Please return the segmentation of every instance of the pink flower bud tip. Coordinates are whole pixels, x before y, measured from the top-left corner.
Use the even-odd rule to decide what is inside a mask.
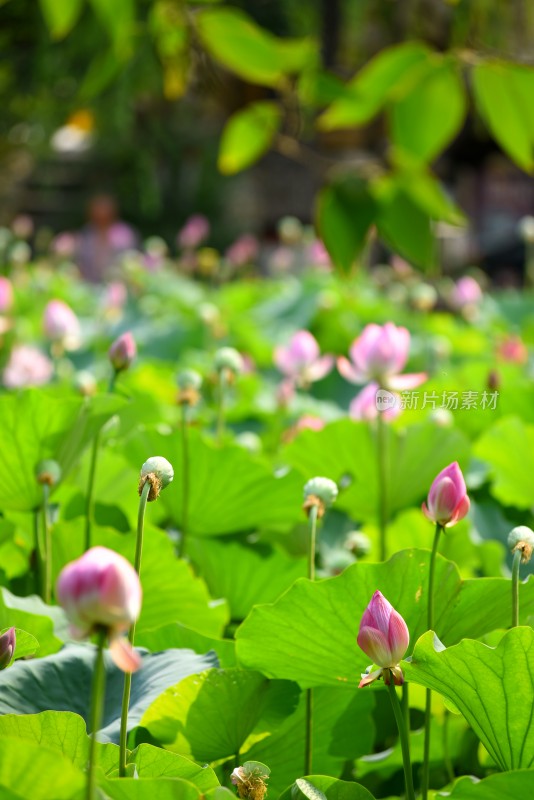
[[[97,546],[92,548],[77,560],[67,565],[60,574],[57,582],[56,593],[59,602],[65,610],[71,624],[71,633],[74,638],[82,640],[103,627],[108,631],[111,655],[117,666],[124,671],[132,672],[139,668],[141,662],[139,656],[122,636],[138,618],[141,607],[142,592],[138,575],[128,561],[118,554],[104,547]]]
[[[376,591],[367,607],[361,620],[357,640],[359,646],[363,651],[380,669],[361,678],[360,687],[367,685],[381,676],[384,669],[392,671],[395,683],[402,683],[403,679],[398,663],[403,657],[409,645],[409,630],[403,618],[379,591]]]
[[[118,337],[113,343],[109,349],[108,353],[110,361],[116,372],[127,369],[133,361],[137,353],[136,343],[131,333],[127,332]]]
[[[422,510],[429,520],[444,527],[451,527],[466,516],[469,510],[470,504],[463,475],[457,462],[453,462],[439,473],[432,483],[426,503],[422,503]]]
[[[16,637],[15,628],[12,627],[0,636],[0,670],[4,669],[11,663],[16,646]]]

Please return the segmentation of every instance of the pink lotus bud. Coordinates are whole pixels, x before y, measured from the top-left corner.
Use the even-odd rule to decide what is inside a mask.
[[[106,288],[103,299],[103,304],[106,310],[118,310],[124,307],[128,298],[128,291],[126,285],[119,281],[112,281]]]
[[[426,503],[422,503],[422,510],[428,519],[444,527],[452,526],[465,517],[470,507],[470,502],[467,492],[464,477],[457,462],[453,462],[439,473],[432,483]]]
[[[351,361],[345,358],[338,358],[338,367],[340,374],[352,383],[363,383],[370,380],[375,381],[382,387],[393,388],[403,390],[414,388],[426,380],[425,373],[402,375],[398,375],[405,366],[408,359],[410,344],[410,332],[405,328],[396,326],[391,321],[382,326],[371,324],[367,325],[361,334],[353,343],[349,349]]]
[[[210,225],[208,219],[203,215],[198,214],[190,216],[179,233],[177,239],[179,246],[183,249],[189,250],[197,248],[200,244],[208,238],[210,231]]]
[[[54,370],[52,362],[35,347],[21,345],[13,348],[2,376],[4,387],[11,389],[18,389],[33,386],[40,386],[49,382]]]
[[[454,306],[459,309],[463,308],[467,305],[474,305],[480,302],[483,296],[480,286],[476,280],[470,276],[464,276],[458,280],[453,290],[452,297],[452,301]]]
[[[382,669],[394,669],[403,657],[409,645],[409,630],[403,618],[379,591],[376,590],[361,620],[357,640],[359,646],[372,662]],[[394,674],[395,683],[402,682],[402,673],[398,669]],[[361,680],[360,686],[364,686],[371,682],[368,677]],[[374,674],[373,680],[381,676]]]
[[[110,347],[108,353],[110,361],[116,372],[128,369],[136,356],[137,352],[136,344],[132,334],[127,332],[117,338]]]
[[[52,300],[47,305],[44,312],[43,325],[45,335],[51,340],[55,342],[60,342],[68,349],[74,349],[79,345],[80,337],[80,327],[78,319],[73,311],[67,304],[60,300]]]
[[[318,431],[322,430],[325,426],[325,421],[319,417],[311,415],[305,415],[299,418],[295,426],[296,431],[299,432],[302,430],[309,430]]]
[[[318,343],[311,333],[305,330],[301,330],[294,334],[287,347],[280,346],[275,349],[274,356],[275,365],[283,374],[301,386],[306,386],[326,376],[332,369],[334,362],[333,357],[329,355],[321,356]]]
[[[0,276],[0,314],[5,314],[11,310],[13,303],[13,290],[12,285],[9,279],[3,276]]]
[[[97,546],[92,548],[77,560],[67,565],[60,574],[57,582],[56,593],[59,602],[65,610],[71,624],[71,635],[77,639],[84,639],[102,627],[107,629],[110,641],[111,654],[118,667],[124,671],[133,672],[140,666],[140,658],[122,636],[138,618],[140,612],[142,592],[138,575],[128,561],[118,554],[104,547]]]
[[[12,627],[0,636],[0,670],[5,669],[11,661],[16,647],[16,637],[15,628]]]

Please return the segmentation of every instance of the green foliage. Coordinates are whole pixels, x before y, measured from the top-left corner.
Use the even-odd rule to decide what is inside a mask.
[[[225,174],[232,174],[238,172],[254,163],[269,149],[280,126],[282,118],[281,110],[276,103],[269,101],[259,101],[237,112],[228,120],[222,134],[218,162],[219,170]]]
[[[364,247],[367,235],[375,216],[375,206],[373,198],[366,183],[359,178],[348,176],[325,187],[318,196],[317,205],[317,225],[319,233],[336,267],[344,273],[349,273]]]

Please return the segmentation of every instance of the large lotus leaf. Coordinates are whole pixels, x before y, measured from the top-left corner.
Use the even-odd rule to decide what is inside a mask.
[[[477,443],[474,452],[477,457],[488,463],[492,480],[491,493],[502,505],[512,505],[522,509],[531,509],[534,492],[534,426],[526,424],[517,417],[508,417],[500,420],[483,434]]]
[[[183,756],[148,744],[142,744],[129,754],[128,764],[135,765],[136,771],[141,778],[155,778],[159,777],[180,778],[187,780],[203,791],[219,786],[219,782],[213,770],[206,765],[202,766]]]
[[[327,687],[320,687],[313,690],[313,753],[312,762],[314,771],[332,775],[340,775],[347,760],[352,760],[372,750],[374,738],[374,727],[371,715],[374,707],[374,693]],[[271,771],[269,782],[269,795],[273,800],[290,782],[303,775],[304,763],[305,694],[302,693],[298,707],[273,734],[253,744],[245,753],[244,758],[269,764]]]
[[[5,714],[0,717],[0,737],[7,736],[33,742],[59,752],[78,767],[84,770],[88,759],[90,739],[87,734],[85,721],[78,714],[62,711],[44,711],[37,714]],[[118,765],[119,751],[117,746],[109,743],[105,744],[98,744],[98,766],[105,771],[112,770]]]
[[[143,631],[138,634],[136,630],[136,643],[140,646],[145,647],[153,652],[159,651],[170,648],[181,648],[190,649],[197,653],[202,654],[212,650],[216,653],[220,666],[224,668],[236,666],[235,641],[228,639],[218,639],[207,636],[178,623],[176,623],[151,630]]]
[[[0,418],[2,422],[2,436],[0,442],[0,508],[21,511],[30,511],[42,503],[42,487],[36,482],[35,469],[42,459],[54,459],[60,465],[63,478],[67,475],[101,426],[124,405],[125,401],[117,396],[105,395],[88,400],[81,398],[67,398],[41,390],[29,390],[15,394],[0,396]]]
[[[526,627],[518,627],[510,630],[494,649],[474,640],[465,639],[455,646],[444,648],[430,630],[416,643],[411,663],[406,663],[406,676],[409,681],[419,683],[441,694],[455,705],[469,723],[501,770],[531,768],[534,761],[534,718],[532,712],[534,705],[534,630]]]
[[[219,636],[228,620],[225,604],[213,602],[202,579],[196,577],[188,563],[176,557],[173,544],[165,532],[147,525],[144,538],[141,571],[141,580],[143,588],[143,601],[141,614],[135,630],[140,633],[169,624],[180,622],[211,636]],[[81,519],[68,523],[59,523],[54,529],[52,535],[54,562],[54,575],[58,574],[65,564],[79,557],[83,553],[84,523]],[[95,528],[92,536],[93,544],[107,547],[121,554],[133,563],[136,541],[136,533],[120,534],[111,529]]]
[[[202,762],[212,762],[238,753],[245,741],[262,717],[274,726],[280,714],[287,715],[297,702],[298,689],[294,684],[277,682],[271,683],[260,674],[255,672],[231,668],[226,670],[214,669],[190,677],[170,687],[153,702],[143,715],[141,725],[149,730],[151,735],[166,748],[192,757]]]
[[[357,646],[356,639],[361,618],[374,592],[379,588],[408,623],[412,644],[426,629],[428,568],[430,552],[425,550],[401,551],[385,563],[355,563],[337,577],[314,582],[301,578],[272,605],[256,606],[236,633],[238,662],[249,668],[260,670],[267,676],[298,681],[301,686],[341,685],[358,683],[360,673],[368,666],[369,659]],[[435,629],[446,644],[454,644],[464,637],[480,636],[489,631],[509,625],[511,618],[511,594],[510,581],[504,578],[481,578],[462,581],[456,565],[438,556],[436,563]],[[520,586],[521,619],[527,619],[534,609],[534,581],[530,580]]]
[[[188,544],[189,554],[208,586],[213,597],[225,597],[229,604],[232,620],[243,620],[254,605],[259,603],[272,602],[298,578],[307,575],[307,559],[294,559],[282,550],[264,544],[248,545],[220,538],[208,540],[194,539]]]
[[[17,597],[3,587],[0,591],[0,630],[13,626],[20,627],[34,637],[39,644],[38,656],[45,656],[57,652],[62,644],[62,639],[56,636],[55,628],[60,635],[66,628],[66,619],[62,609],[47,606],[38,596]]]
[[[315,800],[322,798],[329,800],[375,800],[369,790],[357,783],[340,780],[329,776],[316,774],[299,779],[281,795],[281,800]]]
[[[186,780],[178,778],[163,778],[124,778],[110,779],[100,782],[100,786],[109,800],[178,800],[200,800],[201,794],[198,788],[192,783]]]
[[[459,779],[448,796],[452,800],[523,800],[534,796],[534,770],[518,770],[494,774],[480,781],[467,776]]]
[[[196,535],[211,535],[224,534],[277,524],[289,525],[301,519],[302,489],[304,481],[298,473],[292,472],[278,478],[263,460],[234,444],[226,444],[220,448],[205,439],[195,430],[188,430],[190,479],[187,530]],[[182,452],[181,437],[178,432],[166,434],[147,428],[138,431],[126,444],[126,454],[135,465],[141,465],[149,454],[162,455],[170,461],[179,476],[182,470]],[[158,501],[166,510],[175,524],[182,525],[182,481],[176,480],[161,495]]]
[[[95,647],[88,645],[69,645],[58,653],[35,661],[16,662],[11,668],[3,673],[0,685],[0,714],[32,714],[47,710],[70,711],[79,714],[87,721],[90,707],[90,695],[95,656]],[[200,656],[187,650],[169,650],[165,652],[152,654],[142,653],[142,668],[133,675],[129,720],[130,730],[136,726],[147,707],[164,691],[182,677],[199,672],[215,665],[216,661],[214,654]],[[106,653],[106,698],[103,723],[99,736],[102,741],[118,742],[124,675],[112,662]]]
[[[13,797],[22,800],[50,800],[51,796],[56,800],[71,800],[74,794],[85,785],[85,776],[68,758],[62,756],[56,751],[45,746],[28,741],[22,742],[19,738],[8,736],[0,736],[0,796],[9,800]],[[53,795],[50,794],[53,786]]]
[[[354,519],[371,520],[376,518],[378,505],[378,473],[376,432],[367,423],[357,423],[350,420],[332,422],[319,432],[304,430],[283,452],[284,461],[309,477],[323,475],[342,485],[350,481],[350,485],[340,492],[336,506],[350,513]],[[390,515],[422,501],[437,473],[453,461],[466,462],[469,454],[469,444],[466,438],[457,431],[438,427],[428,422],[400,430],[386,426],[387,470],[387,502]]]

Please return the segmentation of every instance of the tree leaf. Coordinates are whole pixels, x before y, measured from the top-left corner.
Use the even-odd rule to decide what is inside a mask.
[[[85,0],[40,0],[42,12],[53,39],[60,39],[67,35],[76,23],[80,15]]]
[[[418,205],[404,188],[396,184],[395,179],[388,178],[387,190],[384,190],[385,179],[374,183],[373,188],[375,199],[379,207],[377,218],[377,227],[380,236],[388,246],[421,268],[430,269],[434,267],[435,259],[435,245],[430,216]]]
[[[317,229],[335,265],[341,272],[349,273],[365,244],[367,234],[376,214],[376,208],[374,200],[365,181],[355,177],[349,176],[330,184],[321,190],[317,202]]]
[[[300,579],[272,605],[256,606],[236,632],[238,662],[247,668],[259,670],[269,677],[297,681],[302,687],[355,685],[370,660],[357,646],[356,639],[361,618],[374,592],[379,588],[404,618],[409,628],[412,644],[426,629],[426,601],[430,552],[426,550],[406,550],[398,553],[385,563],[356,562],[337,577],[316,582]],[[447,644],[454,644],[464,637],[477,636],[508,625],[511,618],[511,595],[510,580],[503,578],[479,578],[462,581],[456,565],[438,556],[436,564],[436,585],[440,588],[436,596],[435,627],[441,639]],[[520,585],[521,598],[520,607],[521,618],[526,621],[534,608],[534,579]]]
[[[492,648],[474,640],[465,639],[452,648],[437,647],[434,633],[430,630],[416,643],[411,662],[402,665],[407,679],[438,692],[456,706],[474,730],[500,769],[507,770],[530,768],[534,761],[534,718],[532,712],[534,701],[534,632],[531,628],[517,627],[507,632],[496,647]]]
[[[258,101],[233,114],[227,122],[222,133],[218,161],[219,170],[224,174],[234,174],[246,168],[257,161],[269,148],[280,126],[282,118],[281,110],[278,104],[272,101]]]

